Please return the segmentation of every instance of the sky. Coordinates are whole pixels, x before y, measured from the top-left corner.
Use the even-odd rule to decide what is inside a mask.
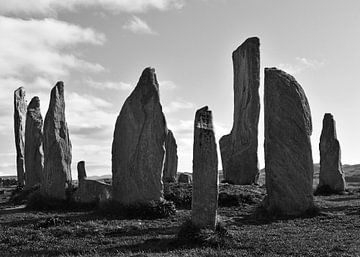
[[[111,174],[111,145],[116,119],[125,100],[136,84],[144,68],[150,66],[155,68],[160,86],[161,101],[169,128],[173,131],[178,143],[179,172],[192,172],[193,121],[196,110],[206,105],[213,111],[213,119],[217,139],[231,131],[233,116],[233,75],[231,54],[246,38],[256,36],[260,38],[261,50],[261,83],[260,87],[261,107],[263,107],[263,77],[265,67],[278,67],[293,75],[305,90],[311,107],[313,124],[312,145],[314,162],[319,162],[318,147],[324,113],[331,112],[337,123],[337,131],[342,150],[342,162],[347,165],[360,163],[358,148],[360,144],[360,72],[360,2],[356,0],[339,1],[333,0],[271,0],[29,0],[0,1],[0,175],[15,175],[15,146],[13,126],[13,91],[21,86],[25,87],[28,104],[33,96],[40,96],[43,118],[48,108],[50,91],[57,81],[65,81],[66,116],[73,148],[72,175],[77,178],[76,163],[85,159],[88,176]],[[258,151],[260,167],[264,167],[264,133],[263,110],[261,108],[259,127],[259,147]],[[221,169],[221,159],[219,154],[219,169]]]

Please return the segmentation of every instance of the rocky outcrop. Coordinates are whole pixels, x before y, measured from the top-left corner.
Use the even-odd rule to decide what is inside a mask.
[[[22,187],[25,183],[25,134],[26,112],[26,108],[25,91],[23,87],[21,87],[14,91],[14,129],[15,139],[16,153],[16,157],[17,177],[18,185]]]
[[[336,124],[332,114],[326,113],[323,119],[323,126],[320,141],[319,147],[320,151],[320,166],[319,183],[317,191],[321,192],[322,191],[343,192],[345,189],[345,174],[342,168],[341,159],[341,151],[339,142],[337,138],[336,128]]]
[[[259,172],[257,151],[258,145],[258,126],[260,107],[259,93],[260,77],[260,60],[259,39],[255,37],[248,39],[237,49],[233,53],[232,57],[233,61],[234,79],[234,110],[233,125],[231,133],[221,138],[219,143],[220,145],[222,162],[224,175],[224,179],[231,183],[240,185],[257,183]]]
[[[207,106],[200,109],[196,112],[194,126],[193,166],[193,183],[192,206],[192,223],[199,228],[206,228],[215,229],[217,217],[218,195],[218,164],[216,144],[212,120],[212,114]]]
[[[174,182],[176,181],[177,173],[178,160],[177,151],[177,146],[175,138],[171,130],[168,130],[168,131],[165,142],[165,147],[166,151],[164,168],[163,175],[163,182]]]
[[[183,173],[179,173],[178,179],[178,183],[182,183],[191,184],[192,182],[192,176],[189,174]]]
[[[275,68],[265,68],[265,91],[264,96],[265,118],[265,140],[264,144],[265,152],[265,172],[267,195],[265,201],[265,206],[270,213],[275,213],[283,215],[300,215],[313,207],[313,164],[310,137],[312,133],[312,125],[310,108],[305,93],[302,88],[292,76],[282,71]]]
[[[25,137],[25,165],[26,171],[25,175],[26,179],[26,188],[30,188],[36,185],[41,183],[43,172],[44,159],[43,152],[43,134],[42,130],[43,124],[43,120],[40,109],[40,101],[39,97],[35,96],[30,102],[27,108],[26,122]]]
[[[159,97],[159,88],[154,68],[146,68],[143,72],[136,87],[131,94],[126,100],[117,119],[115,127],[112,149],[113,200],[125,204],[163,199],[163,189],[162,176],[165,157],[165,141],[167,130],[166,123]]]
[[[111,185],[99,181],[87,179],[85,167],[85,161],[80,161],[77,166],[78,174],[78,182],[79,186],[74,195],[75,201],[82,203],[97,203],[109,200],[111,197],[111,193],[112,189]]]
[[[67,198],[67,192],[72,186],[71,170],[72,152],[72,145],[69,137],[69,133],[65,117],[65,110],[64,87],[63,82],[58,82],[51,91],[49,107],[44,122],[44,138],[43,142],[44,156],[44,173],[43,180],[41,185],[42,193],[51,198],[62,200]]]

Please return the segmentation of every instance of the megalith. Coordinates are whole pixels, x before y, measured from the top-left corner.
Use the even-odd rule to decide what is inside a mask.
[[[44,156],[43,151],[43,120],[40,109],[40,101],[39,97],[35,96],[30,102],[27,108],[25,136],[25,179],[26,183],[24,187],[29,188],[41,183],[42,178],[43,174]]]
[[[319,183],[317,191],[328,190],[335,192],[343,192],[345,189],[345,174],[342,168],[341,159],[341,151],[339,142],[337,138],[336,127],[336,123],[334,119],[332,114],[326,113],[323,119],[323,125],[321,134],[319,147],[320,153],[320,166]]]
[[[22,87],[20,87],[14,91],[14,130],[15,138],[16,154],[16,158],[17,178],[18,186],[23,187],[25,183],[25,135],[26,113],[26,108],[25,89]]]
[[[258,147],[258,127],[260,107],[259,93],[260,77],[260,45],[258,37],[248,38],[248,39],[233,52],[232,57],[233,61],[234,83],[234,107],[233,126],[230,134],[222,137],[219,141],[224,175],[224,179],[229,182],[235,184],[250,184],[257,183],[259,173],[257,149]]]
[[[216,141],[214,133],[211,111],[205,106],[197,111],[195,116],[194,129],[193,161],[193,180],[192,203],[192,223],[199,228],[204,228],[215,229],[217,218],[218,194],[218,165]]]
[[[168,134],[167,132],[165,143],[165,147],[166,151],[164,168],[163,173],[163,182],[175,182],[177,177],[178,156],[177,153],[177,146],[175,138],[171,130],[168,129]]]
[[[265,140],[264,144],[265,154],[265,179],[267,194],[265,201],[265,207],[270,213],[293,216],[300,215],[313,207],[313,164],[310,137],[312,133],[312,125],[310,107],[304,91],[302,88],[292,76],[276,68],[265,68],[265,90],[264,94],[265,120]]]
[[[51,198],[62,200],[66,199],[68,190],[72,187],[71,167],[72,155],[72,145],[69,136],[69,132],[65,117],[64,83],[60,81],[55,85],[51,91],[49,107],[45,117],[43,130],[44,136],[43,142],[44,158],[44,174],[41,186],[43,194]]]
[[[86,173],[85,164],[84,160],[77,163],[78,179],[78,188],[75,193],[74,196],[75,201],[82,203],[88,203],[97,204],[101,202],[109,200],[111,197],[112,188],[111,185],[99,181],[88,179]]]
[[[112,165],[113,187],[113,199],[118,202],[123,204],[138,203],[145,203],[153,200],[158,201],[163,198],[163,187],[162,176],[165,158],[165,140],[167,132],[167,127],[165,118],[163,113],[159,95],[159,87],[154,69],[149,67],[144,70],[134,90],[126,100],[121,110],[116,122],[112,146]]]

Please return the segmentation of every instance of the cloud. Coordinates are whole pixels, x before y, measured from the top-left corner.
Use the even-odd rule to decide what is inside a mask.
[[[279,68],[289,73],[294,75],[302,72],[305,70],[309,69],[313,69],[314,70],[320,68],[325,64],[324,61],[318,61],[313,59],[309,59],[302,57],[296,57],[295,59],[295,63],[291,64],[287,63],[281,63],[279,66]]]
[[[60,0],[12,0],[10,1],[0,1],[0,14],[30,15],[54,16],[60,11],[75,11],[81,8],[100,8],[113,13],[126,12],[130,13],[143,12],[153,9],[161,10],[162,11],[170,9],[180,9],[184,4],[184,0]]]
[[[95,81],[89,78],[84,81],[85,84],[91,87],[96,89],[107,90],[130,90],[134,88],[134,86],[129,83],[127,83],[119,81],[105,81],[101,82],[99,81]]]
[[[98,72],[105,69],[99,64],[95,64],[88,62],[69,52],[72,48],[79,44],[103,45],[106,36],[89,28],[84,28],[61,21],[52,19],[34,20],[27,20],[5,17],[0,16],[0,35],[6,35],[0,39],[0,64],[1,76],[28,77],[37,74],[41,74],[54,80],[59,77],[68,75],[71,69],[82,71]]]
[[[163,109],[165,113],[173,113],[179,111],[179,110],[188,109],[194,108],[195,105],[193,103],[182,101],[173,101],[168,104],[164,104]]]
[[[161,81],[159,82],[160,88],[160,90],[172,90],[178,87],[177,86],[173,81]]]
[[[123,29],[128,30],[136,34],[149,34],[151,35],[158,34],[152,30],[146,22],[139,18],[135,16],[132,16],[130,20],[123,26]]]

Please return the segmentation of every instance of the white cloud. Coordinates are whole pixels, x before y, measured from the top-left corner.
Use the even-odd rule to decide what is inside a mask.
[[[176,85],[173,81],[161,81],[159,82],[160,88],[160,90],[172,90],[178,87]]]
[[[131,13],[138,12],[144,12],[150,9],[166,10],[174,8],[178,9],[182,7],[185,1],[181,0],[60,0],[12,0],[8,1],[0,1],[0,14],[33,15],[54,16],[61,10],[75,11],[82,7],[85,8],[91,7],[92,8],[100,8],[114,13],[123,12],[127,12]]]
[[[179,110],[188,109],[194,108],[195,105],[193,103],[182,101],[173,101],[168,104],[164,104],[163,109],[165,113],[171,113],[179,111]]]
[[[0,64],[1,76],[26,77],[41,74],[54,80],[60,77],[68,75],[71,69],[95,72],[105,69],[100,65],[91,63],[81,59],[72,53],[66,53],[70,48],[80,44],[92,44],[99,45],[103,44],[105,40],[105,36],[88,28],[84,28],[64,22],[52,19],[34,20],[27,20],[5,17],[0,16],[0,35],[2,35],[0,42]]]
[[[85,84],[93,88],[105,90],[107,89],[114,90],[130,90],[134,88],[134,86],[129,83],[127,83],[119,81],[105,81],[101,82],[99,81],[95,81],[89,78],[84,81]]]
[[[325,64],[324,61],[319,61],[302,57],[297,57],[296,56],[295,61],[293,64],[285,63],[281,63],[279,66],[279,68],[293,75],[303,72],[304,70],[311,69],[315,70],[316,69],[320,68]]]
[[[146,22],[139,18],[135,16],[132,16],[130,20],[123,26],[123,29],[128,30],[136,34],[156,34],[156,32],[154,32]]]

